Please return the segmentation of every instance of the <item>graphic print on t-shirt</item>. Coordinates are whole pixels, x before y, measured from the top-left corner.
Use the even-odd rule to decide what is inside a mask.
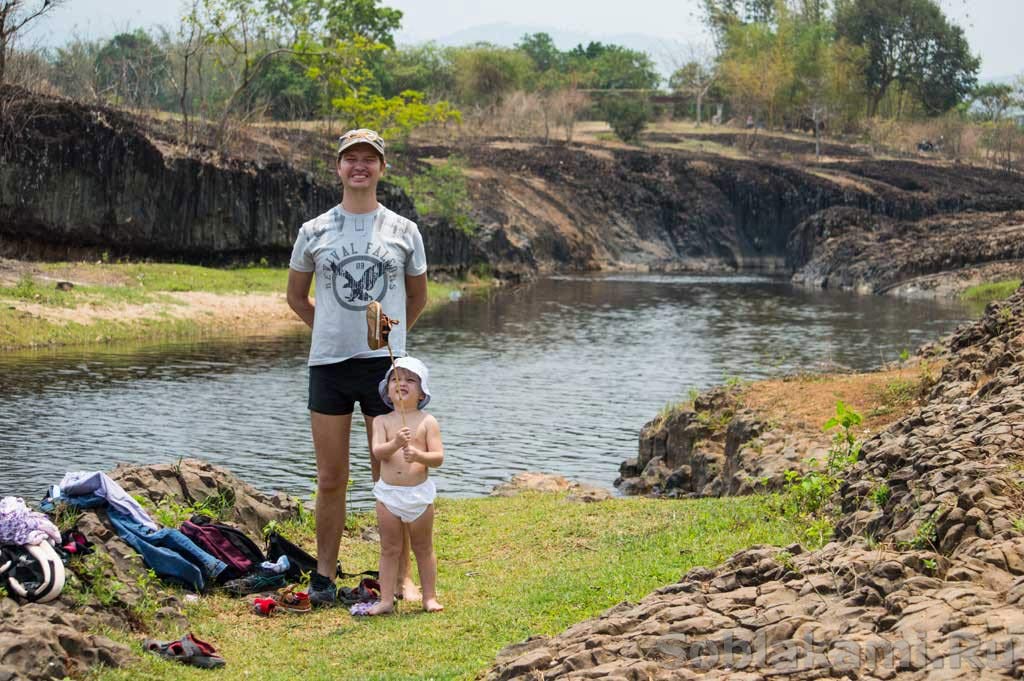
[[[389,291],[395,287],[395,276],[399,266],[386,247],[368,241],[364,253],[357,253],[355,243],[333,250],[327,254],[322,269],[323,286],[331,291],[338,304],[349,310],[362,310],[372,301],[382,302]]]

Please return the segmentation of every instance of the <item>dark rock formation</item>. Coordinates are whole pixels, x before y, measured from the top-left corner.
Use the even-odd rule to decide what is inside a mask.
[[[1018,258],[1015,234],[1006,232],[998,214],[1024,208],[1024,183],[1016,175],[974,168],[951,168],[904,161],[853,161],[800,168],[771,162],[745,161],[667,150],[624,150],[585,146],[524,148],[496,143],[461,150],[472,169],[471,188],[481,230],[480,243],[495,270],[520,272],[642,267],[667,270],[752,269],[798,272],[817,258],[839,268],[845,251],[832,258],[820,245],[824,237],[815,226],[833,215],[857,214],[900,224],[931,218],[918,232],[924,241],[935,224],[945,225],[952,238],[937,243],[929,259],[952,271],[975,259]],[[908,248],[904,259],[894,259],[888,269],[880,258],[877,270],[891,282],[936,270],[918,263],[920,254]],[[445,156],[450,150],[434,147],[411,150],[418,155]],[[990,244],[985,248],[961,248],[964,242],[981,235]],[[866,223],[846,224],[845,231],[858,238]],[[802,282],[813,280],[806,274],[799,275]]]
[[[818,551],[805,552],[799,547],[751,547],[713,569],[698,568],[635,604],[623,603],[556,636],[532,639],[500,653],[487,679],[745,679],[749,681],[832,678],[913,680],[1021,678],[1024,673],[1024,542],[1020,501],[1024,478],[1019,461],[1024,445],[1024,286],[1005,303],[990,305],[983,319],[959,330],[945,346],[950,358],[925,404],[864,443],[861,461],[852,468],[835,498],[843,513],[833,541]],[[882,482],[892,490],[880,508],[869,492]]]
[[[914,221],[901,221],[851,208],[833,208],[818,213],[801,223],[790,237],[790,251],[793,263],[803,262],[793,278],[795,282],[814,287],[855,290],[866,293],[883,293],[901,285],[906,289],[915,279],[938,273],[949,272],[989,263],[1016,262],[1024,272],[1024,212],[973,213],[936,216]]]
[[[583,145],[543,145],[503,140],[478,141],[459,147],[411,146],[402,151],[400,162],[412,169],[420,160],[464,156],[477,231],[471,237],[440,219],[419,220],[432,269],[456,274],[481,264],[502,277],[527,277],[552,271],[633,268],[672,270],[764,270],[798,272],[799,282],[880,291],[913,277],[995,259],[1020,258],[1018,233],[1003,228],[1015,219],[1006,212],[1024,210],[1024,185],[1019,176],[981,169],[855,158],[864,152],[847,150],[854,160],[798,167],[775,161],[745,161],[673,150],[629,150]],[[332,206],[339,197],[330,172],[330,144],[309,133],[278,131],[282,144],[312,149],[308,171],[291,164],[279,153],[251,153],[245,160],[224,157],[208,149],[183,147],[167,124],[113,110],[31,95],[8,87],[0,90],[0,255],[67,257],[86,251],[203,261],[262,258],[284,263],[299,224]],[[402,191],[383,183],[381,202],[415,219],[417,213]],[[890,263],[881,257],[895,238],[906,245]],[[926,254],[913,249],[916,241],[936,241]],[[763,144],[794,144],[766,139]]]
[[[286,262],[301,223],[329,209],[339,201],[339,189],[322,175],[301,171],[282,160],[246,160],[224,157],[202,149],[187,150],[151,126],[149,122],[125,112],[32,95],[11,86],[0,86],[0,108],[5,114],[0,126],[0,256],[41,255],[61,257],[92,251],[108,251],[113,255],[149,256],[196,261],[219,261],[265,257],[277,262]],[[441,220],[420,224],[432,266],[456,272],[472,264],[469,238]],[[380,199],[384,204],[413,219],[419,219],[408,197],[395,186],[382,182]],[[331,167],[330,144],[321,143],[324,167]]]

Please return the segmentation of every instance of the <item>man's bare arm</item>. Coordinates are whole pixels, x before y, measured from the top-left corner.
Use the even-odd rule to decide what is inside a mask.
[[[309,296],[314,274],[313,272],[301,272],[293,269],[289,269],[287,288],[287,301],[291,309],[312,329],[315,311],[314,304]]]
[[[414,276],[405,275],[406,296],[406,330],[411,329],[426,306],[427,298],[427,276],[426,273]]]

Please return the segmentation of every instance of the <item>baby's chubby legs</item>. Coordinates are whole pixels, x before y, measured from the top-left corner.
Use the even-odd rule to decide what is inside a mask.
[[[436,586],[437,567],[435,554],[432,541],[434,507],[432,503],[416,520],[408,524],[411,547],[416,557],[421,582],[423,608],[428,612],[435,612],[443,610],[443,606],[437,601]]]
[[[381,586],[381,601],[368,611],[368,615],[378,615],[392,612],[394,608],[394,600],[399,562],[401,556],[404,532],[402,521],[378,501],[376,505],[381,551],[379,566],[379,582]],[[438,612],[444,607],[437,601],[436,586],[436,560],[432,540],[432,531],[434,510],[432,503],[421,516],[407,525],[412,548],[418,564],[422,593],[423,609],[429,612]]]
[[[376,511],[380,541],[379,580],[381,587],[381,601],[368,611],[368,615],[377,615],[392,612],[394,608],[394,599],[399,562],[401,556],[404,534],[402,521],[388,510],[382,502],[376,501]]]

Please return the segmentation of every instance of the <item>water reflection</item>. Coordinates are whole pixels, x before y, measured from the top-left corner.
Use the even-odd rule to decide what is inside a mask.
[[[667,402],[682,399],[691,387],[703,388],[732,376],[753,379],[827,362],[867,369],[951,330],[967,313],[957,305],[803,291],[780,281],[755,277],[620,276],[558,277],[482,299],[463,298],[423,319],[413,335],[412,351],[429,363],[434,397],[430,408],[441,424],[448,456],[436,477],[442,495],[478,495],[516,471],[544,469],[609,486],[620,460],[635,453],[638,429]],[[315,472],[305,406],[307,333],[283,337],[0,356],[0,492],[36,498],[68,469],[108,469],[116,462],[146,463],[196,455],[229,467],[260,488],[308,495]],[[353,461],[354,505],[368,508],[371,496],[362,420],[356,419]]]

